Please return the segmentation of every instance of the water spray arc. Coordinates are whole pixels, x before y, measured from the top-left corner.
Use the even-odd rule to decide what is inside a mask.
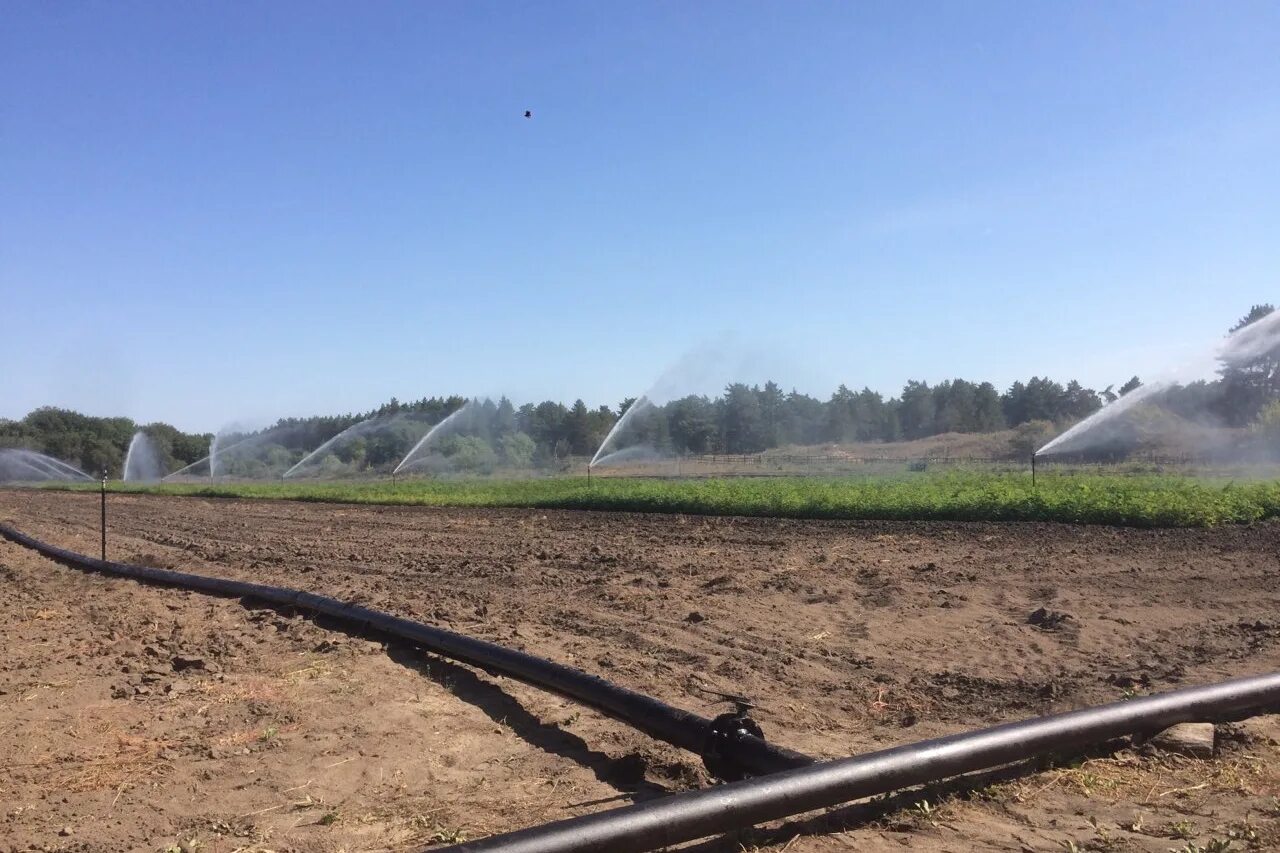
[[[431,428],[410,450],[392,471],[393,476],[400,474],[404,469],[420,463],[435,439],[443,436],[473,412],[479,400],[471,399]]]
[[[666,367],[654,382],[629,405],[606,435],[589,463],[589,470],[602,466],[628,462],[650,462],[669,457],[669,451],[661,437],[666,407],[685,398],[706,397],[729,385],[754,385],[766,380],[771,369],[780,366],[775,360],[776,354],[730,337],[702,344],[686,352]],[[646,423],[645,418],[653,418],[652,423]]]
[[[162,480],[183,476],[193,472],[200,466],[207,463],[209,467],[209,478],[213,480],[213,461],[216,451],[216,446],[219,436],[215,435],[211,445],[211,452],[207,455],[184,467],[165,476]],[[257,436],[251,436],[222,449],[223,452],[229,451],[246,444]]]
[[[36,475],[36,479],[43,480],[51,478],[51,473],[49,469],[41,467],[34,462],[21,458],[13,457],[0,460],[0,463],[19,466],[19,469],[31,472]],[[20,481],[18,477],[11,477],[6,475],[3,479],[7,480]]]
[[[19,457],[15,460],[20,464],[44,477],[58,478],[63,474],[52,463],[53,460],[48,460],[42,459],[38,457]]]
[[[210,451],[207,457],[210,482],[216,480],[217,472],[217,462],[219,454],[246,445],[258,436],[248,436],[225,448],[220,446],[225,437],[223,431],[214,434],[210,444]]]
[[[122,472],[122,479],[126,481],[129,480],[130,469],[133,465],[135,453],[139,439],[145,435],[142,431],[136,431],[129,444],[125,457]]]
[[[303,451],[298,446],[298,440],[306,437],[307,424],[278,422],[276,425],[260,429],[226,427],[211,440],[209,453],[204,457],[166,476],[164,480],[190,476],[207,478],[211,481],[229,475],[260,479],[266,477],[277,478],[294,463],[295,455]]]
[[[34,451],[20,448],[0,448],[0,481],[14,481],[21,482],[25,480],[10,473],[18,470],[29,471],[37,475],[32,481],[52,480],[69,481],[92,481],[94,478],[77,468],[48,455]]]
[[[163,467],[156,447],[150,436],[144,430],[138,430],[131,439],[125,458],[122,474],[122,480],[128,482],[157,482],[163,478]]]
[[[208,471],[210,483],[216,481],[216,462],[219,450],[219,445],[222,438],[221,433],[215,433],[213,438],[210,443],[210,451],[207,457],[208,463]],[[243,444],[249,440],[245,439],[235,444]]]
[[[588,471],[599,464],[607,460],[622,449],[616,445],[633,420],[642,412],[655,408],[646,395],[641,395],[627,409],[610,430],[588,464]]]
[[[52,457],[42,454],[33,454],[33,458],[40,463],[52,469],[53,476],[74,479],[94,480],[92,476],[77,468]]]
[[[340,432],[306,455],[282,474],[281,478],[285,480],[314,459],[318,458],[326,451],[345,438],[354,437],[379,420],[376,416],[355,424]]]
[[[1171,380],[1160,380],[1143,385],[1108,404],[1070,429],[1058,436],[1036,451],[1035,457],[1070,451],[1074,443],[1077,450],[1088,444],[1084,442],[1076,443],[1103,424],[1110,422],[1148,400],[1158,396],[1173,387],[1176,383]]]
[[[235,449],[248,447],[251,443],[264,441],[267,437],[274,434],[275,430],[271,428],[255,431],[240,429],[240,425],[235,425],[215,434],[210,445],[210,452],[207,458],[209,465],[209,481],[214,481],[218,475],[218,463],[220,458]],[[238,435],[245,436],[225,447],[221,445],[226,439]]]
[[[47,470],[39,467],[31,462],[21,459],[14,459],[12,461],[23,468],[36,474],[42,479],[46,478],[50,475]]]
[[[410,411],[403,411],[391,414],[379,414],[354,424],[326,441],[306,455],[282,474],[282,479],[305,475],[309,466],[323,469],[329,453],[335,453],[345,443],[368,436],[373,437],[382,436],[396,442],[403,440],[414,443],[431,427],[424,415]],[[401,457],[397,454],[394,458],[399,461]]]
[[[1041,456],[1087,449],[1097,443],[1100,429],[1126,413],[1185,382],[1208,378],[1221,365],[1236,367],[1246,364],[1268,353],[1280,351],[1280,311],[1276,311],[1231,334],[1209,353],[1203,353],[1190,362],[1153,381],[1139,387],[1110,403],[1043,446],[1035,454]]]

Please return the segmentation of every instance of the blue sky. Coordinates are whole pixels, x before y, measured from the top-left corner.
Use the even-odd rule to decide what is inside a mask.
[[[1184,350],[1206,346],[1256,301],[1280,301],[1280,8],[1274,3],[732,3],[7,3],[0,38],[0,416],[18,417],[45,403],[210,431],[232,420],[366,409],[389,397],[505,392],[520,400],[583,397],[593,405],[640,393],[689,352],[726,337],[775,354],[777,380],[825,395],[840,381],[894,393],[907,378],[1011,381],[1038,373],[1100,386],[1160,370]]]

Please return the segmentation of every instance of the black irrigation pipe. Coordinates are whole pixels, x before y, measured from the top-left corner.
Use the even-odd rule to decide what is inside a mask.
[[[614,810],[551,823],[474,842],[434,850],[474,853],[586,853],[592,851],[639,853],[896,790],[1066,750],[1071,750],[1141,732],[1152,732],[1182,722],[1222,719],[1280,707],[1280,672],[1196,687],[940,738],[664,798]]]
[[[0,536],[74,568],[126,577],[142,581],[223,596],[246,598],[317,612],[361,629],[370,629],[404,639],[434,653],[568,697],[623,722],[655,738],[706,757],[711,745],[713,721],[573,668],[546,659],[446,630],[312,593],[280,587],[100,560],[44,543],[0,523]],[[732,758],[740,770],[755,776],[812,764],[815,759],[747,734],[737,738]]]

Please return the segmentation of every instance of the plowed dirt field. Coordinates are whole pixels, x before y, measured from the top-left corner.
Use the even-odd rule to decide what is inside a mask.
[[[110,558],[295,587],[354,601],[559,660],[710,717],[724,708],[699,687],[749,695],[768,738],[818,756],[836,757],[1139,694],[1280,669],[1280,523],[1185,531],[1049,525],[833,522],[514,510],[454,510],[115,495],[110,497]],[[0,541],[0,850],[403,850],[515,829],[709,783],[699,759],[555,696],[416,652],[328,630],[296,614],[77,572]],[[1086,849],[1163,851],[1230,839],[1233,849],[1280,849],[1280,722],[1273,716],[1221,728],[1219,757],[1206,761],[1133,749],[1038,773],[916,807],[845,812],[704,842],[703,850],[1041,850]],[[91,554],[98,551],[97,495],[0,490],[0,520],[49,543]]]

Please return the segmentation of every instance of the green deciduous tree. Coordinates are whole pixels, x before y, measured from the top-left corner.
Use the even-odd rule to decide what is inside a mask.
[[[1015,430],[1015,434],[1010,440],[1010,447],[1017,456],[1027,458],[1054,437],[1057,431],[1053,423],[1046,420],[1032,420],[1019,425]]]
[[[534,440],[523,432],[515,432],[502,436],[499,440],[499,453],[502,463],[508,467],[519,468],[527,468],[532,465],[536,448]]]
[[[715,406],[705,397],[692,395],[670,402],[665,408],[665,414],[669,424],[669,433],[673,448],[679,453],[703,454],[713,452],[717,449],[718,432]]]
[[[581,456],[590,454],[594,449],[591,444],[592,425],[589,411],[584,401],[578,398],[568,412],[564,420],[564,438],[568,443],[570,454]]]
[[[757,390],[741,383],[735,383],[726,387],[724,395],[721,399],[719,420],[720,444],[726,453],[754,453],[766,449],[767,445],[764,429],[763,414]]]
[[[898,417],[904,437],[908,439],[918,439],[937,433],[935,425],[936,418],[933,392],[927,383],[912,380],[907,383],[902,392],[898,412]]]

